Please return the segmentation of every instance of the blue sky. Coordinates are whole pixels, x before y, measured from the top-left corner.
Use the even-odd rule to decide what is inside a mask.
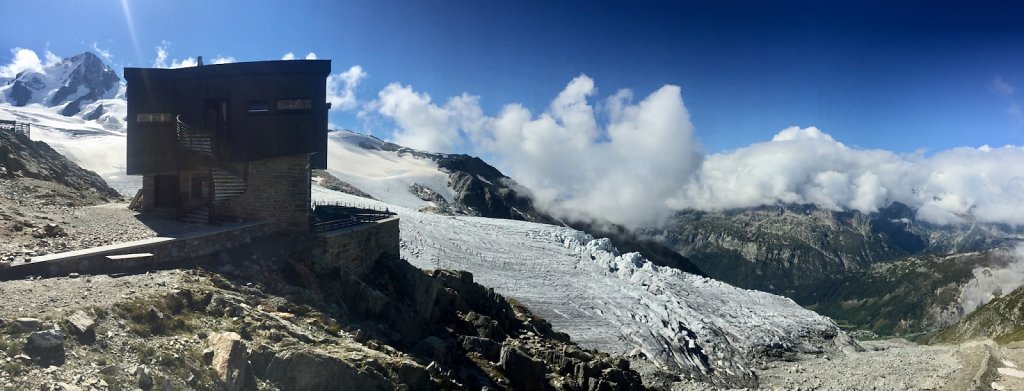
[[[677,2],[517,1],[245,1],[33,1],[5,1],[5,32],[0,38],[0,48],[20,47],[67,56],[97,47],[110,53],[109,63],[116,67],[153,65],[158,46],[165,46],[170,58],[231,56],[239,61],[278,59],[290,51],[300,57],[310,52],[332,61],[335,74],[358,64],[368,75],[354,92],[361,104],[376,99],[378,93],[393,81],[430,95],[437,104],[465,92],[478,97],[483,112],[495,116],[507,103],[519,103],[535,113],[543,112],[572,78],[584,73],[596,83],[595,106],[622,88],[630,88],[639,99],[667,84],[679,85],[697,137],[708,152],[720,152],[767,140],[787,126],[815,126],[848,145],[889,150],[901,153],[923,149],[938,151],[957,146],[1024,144],[1024,117],[1019,110],[1024,77],[1024,8],[1005,2],[985,2],[985,7],[929,2],[773,2]],[[385,120],[364,121],[356,110],[331,112],[331,123],[388,137],[395,125]],[[0,49],[0,63],[10,62],[12,53]]]

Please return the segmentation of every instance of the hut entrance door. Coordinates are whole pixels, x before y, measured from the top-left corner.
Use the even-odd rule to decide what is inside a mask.
[[[209,99],[205,101],[204,120],[205,128],[215,135],[223,132],[228,127],[228,110],[227,112],[228,102],[224,99]]]

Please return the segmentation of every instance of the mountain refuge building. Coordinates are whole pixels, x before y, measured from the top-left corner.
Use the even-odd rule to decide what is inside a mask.
[[[327,167],[327,124],[326,79],[331,70],[330,60],[288,60],[204,65],[176,69],[126,68],[124,74],[127,84],[127,175],[143,175],[140,209],[144,211],[169,211],[191,222],[210,222],[226,218],[268,220],[283,230],[304,231],[310,228],[310,169]]]

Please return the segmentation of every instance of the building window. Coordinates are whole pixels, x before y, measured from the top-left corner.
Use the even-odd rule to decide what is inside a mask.
[[[137,123],[149,123],[172,122],[174,117],[169,113],[138,113],[137,116]]]
[[[270,106],[268,101],[251,101],[248,106],[247,113],[268,113],[270,110]]]
[[[312,107],[311,103],[311,99],[292,99],[290,100],[278,100],[276,106],[277,110],[282,111],[309,111]]]

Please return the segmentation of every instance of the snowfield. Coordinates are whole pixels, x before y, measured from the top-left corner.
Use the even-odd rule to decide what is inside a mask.
[[[830,319],[804,309],[787,298],[733,287],[724,283],[652,264],[637,253],[620,254],[607,239],[595,239],[584,233],[567,228],[519,221],[435,215],[337,192],[313,186],[314,200],[389,208],[400,216],[402,258],[423,269],[448,268],[467,270],[482,284],[521,302],[584,346],[616,354],[646,357],[665,370],[723,384],[754,385],[753,362],[774,351],[814,352],[839,348],[852,344]]]
[[[340,179],[379,199],[386,199],[390,204],[416,209],[427,207],[430,203],[421,199],[408,190],[413,183],[430,188],[440,194],[450,203],[454,197],[447,185],[448,175],[440,170],[437,163],[432,159],[418,157],[413,154],[401,154],[383,149],[383,141],[360,134],[342,130],[328,133],[328,172]]]

